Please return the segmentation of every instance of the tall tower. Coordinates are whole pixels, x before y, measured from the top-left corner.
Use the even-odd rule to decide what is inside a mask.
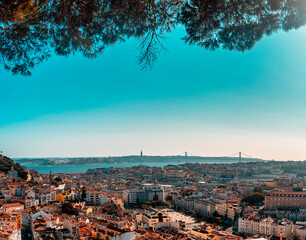
[[[142,158],[143,154],[142,150],[141,149],[140,155]]]
[[[242,156],[241,152],[239,152],[239,162],[241,162],[241,156]]]

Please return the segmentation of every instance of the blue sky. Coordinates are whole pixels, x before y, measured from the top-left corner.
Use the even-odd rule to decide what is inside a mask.
[[[34,69],[31,77],[13,76],[5,71],[0,73],[1,88],[0,101],[1,112],[0,123],[0,148],[10,157],[82,156],[100,156],[138,154],[142,148],[145,154],[159,155],[178,154],[186,150],[197,155],[210,156],[230,155],[236,152],[241,151],[255,157],[270,159],[305,159],[306,153],[306,124],[306,73],[305,62],[306,48],[305,44],[306,28],[286,33],[281,32],[265,38],[258,42],[252,50],[245,53],[218,50],[213,52],[194,46],[187,45],[180,39],[184,33],[180,28],[169,35],[167,46],[168,53],[160,55],[159,59],[151,71],[142,71],[137,63],[136,41],[131,39],[107,48],[103,54],[94,60],[84,58],[79,54],[67,58],[53,55],[50,59]]]

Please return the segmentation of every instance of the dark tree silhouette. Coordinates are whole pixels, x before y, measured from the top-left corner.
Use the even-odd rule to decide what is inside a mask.
[[[249,194],[245,197],[242,200],[242,202],[246,203],[248,205],[258,205],[263,204],[263,202],[265,198],[264,194],[256,192],[255,193]]]
[[[86,199],[86,194],[87,196],[86,191],[86,189],[83,185],[81,193],[81,199],[84,200]]]
[[[185,3],[181,10],[180,14],[178,18],[180,23],[184,25],[187,33],[184,39],[188,44],[195,44],[211,50],[214,50],[220,47],[231,50],[243,51],[250,50],[265,34],[269,35],[279,30],[289,30],[293,28],[298,28],[305,25],[306,17],[306,2],[302,0],[268,0],[264,1],[254,0],[250,1],[242,0],[227,0],[223,1],[215,0],[192,0]]]
[[[263,192],[263,188],[259,186],[255,186],[253,190],[253,192],[263,193],[261,192]]]
[[[77,53],[81,53],[88,58],[95,58],[102,53],[105,48],[132,37],[138,39],[137,49],[139,53],[137,60],[142,69],[150,69],[157,60],[160,53],[166,51],[166,38],[164,34],[171,31],[179,24],[183,25],[187,31],[183,41],[189,44],[195,44],[211,50],[222,48],[230,50],[243,51],[249,50],[264,36],[280,30],[288,31],[305,25],[306,17],[306,1],[302,0],[194,0],[187,1],[181,0],[18,0],[14,1],[8,0],[0,0],[0,62],[5,69],[15,74],[30,75],[32,68],[50,57],[52,52],[58,55],[67,56]]]
[[[4,1],[0,1],[0,61],[4,68],[5,69],[10,71],[14,74],[20,73],[24,75],[30,75],[30,69],[50,56],[48,47],[48,29],[39,20],[40,11],[37,4],[31,0],[27,0],[11,1],[8,0]]]

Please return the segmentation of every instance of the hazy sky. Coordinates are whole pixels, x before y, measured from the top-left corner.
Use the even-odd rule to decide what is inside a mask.
[[[194,46],[185,45],[180,38],[183,34],[182,29],[175,30],[169,37],[167,47],[168,53],[160,55],[159,59],[151,71],[142,71],[137,63],[136,41],[132,39],[108,48],[95,60],[86,59],[78,55],[67,57],[54,56],[34,69],[31,77],[13,76],[6,72],[0,72],[0,150],[10,157],[22,157],[99,156],[139,154],[140,150],[149,155],[175,155],[187,151],[196,155],[211,156],[220,156],[229,155],[241,151],[255,157],[270,159],[289,159],[302,160],[306,159],[306,28],[286,33],[277,33],[258,42],[250,52],[242,53],[220,50],[213,52]]]

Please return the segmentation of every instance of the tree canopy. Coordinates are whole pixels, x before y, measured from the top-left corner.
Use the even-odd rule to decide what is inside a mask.
[[[165,33],[170,32],[179,24],[185,28],[186,34],[183,39],[188,44],[197,45],[212,50],[219,48],[240,51],[250,50],[264,35],[268,35],[280,30],[288,31],[305,25],[306,2],[302,0],[268,0],[264,1],[258,0],[251,1],[241,0],[193,0],[189,1],[179,0],[65,0],[58,1],[54,0],[18,0],[14,1],[0,0],[0,61],[4,68],[14,74],[30,75],[32,68],[50,57],[52,52],[58,55],[66,56],[79,52],[88,58],[94,58],[103,53],[104,49],[118,42],[123,41],[131,37],[138,39],[138,62],[143,69],[150,68],[156,61],[160,52],[166,51],[165,44],[166,40]]]
[[[263,192],[263,188],[259,186],[255,186],[253,190],[253,192],[257,192],[262,193]]]
[[[257,192],[250,194],[249,194],[245,197],[242,199],[242,202],[246,203],[248,205],[259,205],[263,204],[264,198],[265,200],[264,194],[260,193],[255,193]]]
[[[17,171],[19,177],[21,177],[23,179],[27,179],[27,175],[26,168],[22,167],[19,163],[16,163],[11,159],[5,156],[4,155],[1,159],[0,157],[0,169],[5,173],[6,173],[11,170],[12,166],[16,172]]]
[[[67,214],[76,215],[76,216],[78,215],[78,211],[73,207],[72,203],[64,203],[62,206],[62,212]]]
[[[162,206],[165,207],[170,207],[171,205],[170,203],[166,201],[157,200],[155,201],[145,202],[142,204],[142,208],[146,208],[147,206],[151,206],[155,208],[156,207]]]

